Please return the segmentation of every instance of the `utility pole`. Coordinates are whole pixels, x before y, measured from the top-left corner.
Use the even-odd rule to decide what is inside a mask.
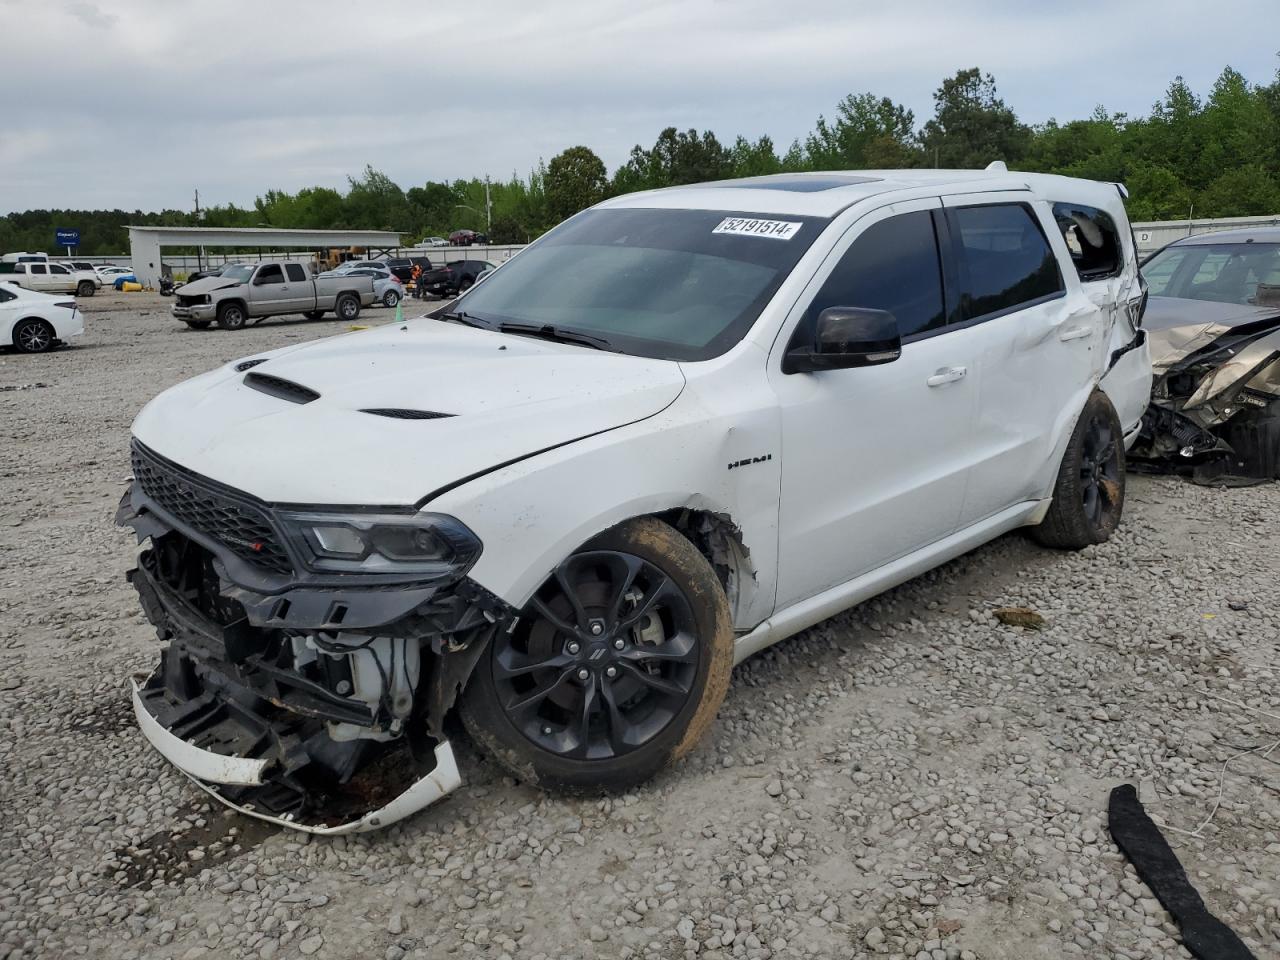
[[[202,216],[200,208],[199,192],[197,187],[194,192],[195,208],[195,218],[197,222],[198,227]],[[198,246],[197,251],[197,271],[203,270],[202,258],[203,252],[203,246]]]
[[[486,196],[485,200],[486,208],[486,234],[491,233],[492,218],[491,214],[492,206],[490,195],[490,178],[486,174],[485,183]]]

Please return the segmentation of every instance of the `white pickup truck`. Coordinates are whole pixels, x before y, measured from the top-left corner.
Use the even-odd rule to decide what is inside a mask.
[[[287,261],[264,261],[260,263],[229,266],[217,276],[206,277],[178,288],[171,311],[174,317],[197,329],[207,328],[215,320],[222,329],[241,329],[251,318],[256,322],[271,316],[301,314],[309,319],[317,319],[332,310],[339,319],[350,322],[357,318],[362,307],[373,304],[375,296],[372,277],[347,275],[313,278],[304,264]]]
[[[64,264],[36,261],[12,262],[0,262],[0,282],[7,282],[26,289],[52,294],[71,293],[83,297],[92,296],[102,285],[101,278],[93,271],[75,270]]]

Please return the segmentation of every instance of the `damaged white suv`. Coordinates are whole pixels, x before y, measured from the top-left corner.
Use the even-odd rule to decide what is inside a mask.
[[[407,816],[460,784],[444,723],[455,706],[474,741],[519,779],[557,789],[619,789],[638,783],[690,749],[713,721],[735,661],[1020,525],[1051,546],[1076,548],[1106,540],[1122,515],[1125,449],[1147,407],[1151,376],[1132,238],[1117,185],[992,170],[906,171],[774,176],[627,195],[569,219],[436,315],[246,358],[172,388],[147,405],[133,425],[133,482],[118,515],[147,544],[130,576],[165,645],[157,671],[134,686],[137,718],[152,744],[207,791],[244,812],[318,833],[370,829]]]

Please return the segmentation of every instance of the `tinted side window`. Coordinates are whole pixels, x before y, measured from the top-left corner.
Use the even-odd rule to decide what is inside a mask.
[[[293,263],[285,264],[285,269],[289,280],[295,282],[306,281],[306,276],[303,267],[299,264]]]
[[[6,302],[15,299],[17,295],[9,290],[5,289],[3,285],[0,285],[0,302]]]
[[[1065,289],[1057,261],[1031,209],[1022,203],[951,208],[948,214],[958,255],[960,280],[960,303],[965,320],[1011,311],[1061,294]]]
[[[1123,265],[1123,249],[1115,223],[1107,212],[1088,206],[1060,202],[1053,205],[1054,218],[1062,231],[1074,265],[1081,280],[1087,282],[1113,277],[1120,273]]]
[[[945,320],[941,271],[932,216],[927,210],[891,217],[872,225],[854,241],[812,302],[796,334],[810,340],[818,315],[825,309],[836,306],[871,308],[889,311],[897,318],[900,334],[904,337],[943,327]]]
[[[47,275],[48,271],[44,264],[30,263],[32,264],[28,264],[28,271],[33,274]]]
[[[284,277],[280,265],[273,264],[262,267],[259,271],[255,279],[255,283],[260,284],[279,284],[284,282]]]

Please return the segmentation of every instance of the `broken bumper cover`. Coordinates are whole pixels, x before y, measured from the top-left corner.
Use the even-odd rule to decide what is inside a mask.
[[[133,685],[134,708],[141,731],[157,750],[211,796],[246,815],[310,833],[337,834],[376,829],[398,821],[446,796],[461,784],[451,748],[442,731],[444,717],[494,631],[511,621],[515,611],[461,574],[432,582],[393,583],[350,576],[326,583],[284,571],[249,571],[224,544],[182,523],[140,493],[136,483],[122,500],[116,520],[150,543],[128,575],[145,614],[165,643],[156,671]]]
[[[200,748],[172,734],[150,713],[142,698],[142,688],[132,680],[134,710],[141,730],[151,745],[207,794],[239,812],[274,824],[317,835],[338,835],[379,829],[404,819],[438,801],[462,785],[451,747],[446,740],[434,748],[436,767],[381,807],[336,824],[318,824],[302,822],[291,813],[275,814],[248,801],[237,801],[226,789],[263,786],[263,778],[271,764],[268,760],[231,757]]]

